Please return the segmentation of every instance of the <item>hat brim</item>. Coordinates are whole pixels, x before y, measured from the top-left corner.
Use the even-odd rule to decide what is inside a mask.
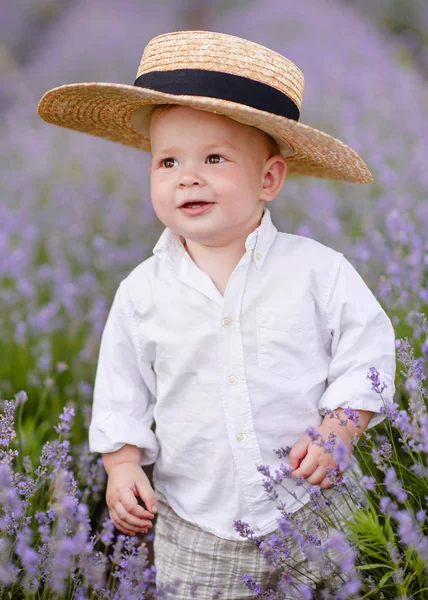
[[[38,105],[38,115],[49,123],[107,139],[150,152],[149,126],[150,113],[155,104],[177,104],[224,115],[244,124],[262,129],[276,140],[287,163],[287,176],[299,175],[357,183],[372,183],[373,178],[367,166],[356,152],[339,140],[317,129],[287,118],[231,101],[207,97],[171,94],[132,85],[94,82],[69,84],[54,88],[45,93]],[[290,145],[293,153],[287,152]]]

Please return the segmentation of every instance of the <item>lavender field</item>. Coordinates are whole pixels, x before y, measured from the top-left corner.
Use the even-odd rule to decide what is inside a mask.
[[[355,516],[348,529],[329,543],[341,549],[342,561],[330,566],[323,590],[305,585],[280,560],[288,555],[285,540],[272,540],[262,551],[284,570],[282,592],[263,591],[249,572],[243,584],[261,598],[325,598],[428,599],[428,425],[426,376],[428,361],[428,84],[422,45],[414,56],[406,41],[380,27],[382,2],[377,3],[378,11],[357,11],[356,3],[336,0],[202,2],[187,0],[148,2],[144,0],[24,0],[0,6],[0,403],[0,599],[173,598],[173,590],[156,590],[151,548],[153,533],[133,538],[117,534],[108,518],[104,500],[105,474],[99,456],[89,454],[87,440],[94,377],[100,337],[115,290],[132,268],[149,256],[163,228],[150,204],[148,172],[149,156],[125,146],[47,125],[37,115],[37,103],[46,89],[77,81],[133,82],[144,46],[155,34],[184,29],[206,29],[246,37],[284,54],[304,71],[305,84],[301,121],[337,137],[360,153],[374,175],[374,183],[367,186],[307,178],[288,178],[279,197],[269,205],[277,229],[311,237],[343,253],[355,266],[391,318],[396,333],[397,369],[395,402],[385,402],[386,421],[365,434],[355,450],[365,477],[358,482],[345,477],[340,490],[353,505]],[[307,552],[321,557],[319,545],[283,516],[284,536],[298,536]],[[288,473],[265,470],[266,490],[271,494]],[[374,394],[382,394],[382,373],[368,372]],[[314,514],[322,520],[324,502],[313,488]],[[417,2],[417,22],[428,23],[428,8]],[[250,526],[242,532],[251,539]]]

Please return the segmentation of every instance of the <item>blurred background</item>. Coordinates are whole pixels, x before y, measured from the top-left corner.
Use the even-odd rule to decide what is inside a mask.
[[[293,60],[305,75],[305,90],[300,121],[337,137],[360,153],[374,175],[374,183],[368,186],[307,178],[287,178],[280,196],[268,206],[278,229],[311,237],[344,253],[358,270],[392,319],[397,336],[419,336],[413,313],[427,312],[428,218],[427,201],[428,179],[428,2],[421,0],[265,0],[182,0],[149,2],[145,0],[0,0],[0,396],[8,399],[20,390],[27,390],[28,398],[20,425],[20,443],[23,454],[37,457],[42,443],[53,435],[53,427],[63,406],[69,402],[77,408],[77,423],[72,432],[73,451],[82,465],[88,457],[86,438],[99,342],[112,297],[121,280],[140,262],[149,257],[163,228],[151,207],[147,169],[150,156],[118,144],[45,124],[37,115],[37,103],[46,90],[67,83],[89,81],[133,83],[143,49],[152,36],[175,30],[202,29],[242,36],[269,47]]]

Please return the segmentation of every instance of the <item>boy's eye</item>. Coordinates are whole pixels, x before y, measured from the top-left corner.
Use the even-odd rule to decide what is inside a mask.
[[[212,154],[208,156],[208,160],[213,157],[216,158],[224,160],[222,156],[216,154]],[[210,163],[213,164],[218,164],[219,161],[215,161],[214,163]]]
[[[178,162],[172,157],[167,157],[161,161],[161,166],[165,168],[171,168],[174,166],[174,162]],[[225,159],[221,156],[217,154],[212,154],[208,156],[208,161],[212,164],[218,164],[221,160]],[[216,159],[214,161],[210,160],[212,159]]]
[[[169,167],[174,165],[171,165],[171,161],[172,163],[177,159],[171,158],[173,157],[169,157],[163,160],[162,159],[161,165],[165,167],[166,168],[171,168]]]

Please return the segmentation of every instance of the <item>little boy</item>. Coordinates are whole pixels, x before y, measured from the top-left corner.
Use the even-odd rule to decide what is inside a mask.
[[[359,156],[340,141],[299,122],[304,76],[295,65],[275,52],[241,38],[213,32],[190,31],[159,35],[146,46],[134,86],[89,83],[63,86],[44,94],[38,112],[47,121],[151,151],[151,198],[156,215],[166,227],[149,258],[140,264],[119,286],[103,333],[95,385],[93,413],[89,434],[91,451],[101,452],[108,477],[106,498],[111,517],[120,531],[129,534],[148,531],[157,512],[154,546],[158,585],[182,581],[174,598],[191,598],[192,582],[197,584],[197,599],[211,598],[218,584],[223,587],[225,599],[253,598],[242,582],[243,573],[253,575],[263,586],[273,585],[275,574],[255,547],[242,539],[234,528],[235,520],[247,521],[257,536],[265,536],[277,530],[278,511],[264,491],[257,465],[268,464],[272,470],[287,461],[295,476],[325,490],[332,485],[326,470],[336,466],[332,455],[311,442],[305,431],[312,425],[326,440],[332,431],[351,449],[350,439],[381,420],[381,402],[365,377],[374,365],[387,383],[388,398],[394,394],[395,358],[394,333],[391,322],[358,273],[342,254],[309,238],[277,231],[266,205],[278,195],[287,176],[300,174],[369,184],[372,176]],[[306,511],[307,488],[286,480],[280,496],[289,512]],[[359,429],[349,420],[347,429],[325,415],[326,408],[342,412],[348,406],[359,412]],[[154,463],[154,490],[141,466]],[[272,449],[292,446],[289,458],[278,459]]]

